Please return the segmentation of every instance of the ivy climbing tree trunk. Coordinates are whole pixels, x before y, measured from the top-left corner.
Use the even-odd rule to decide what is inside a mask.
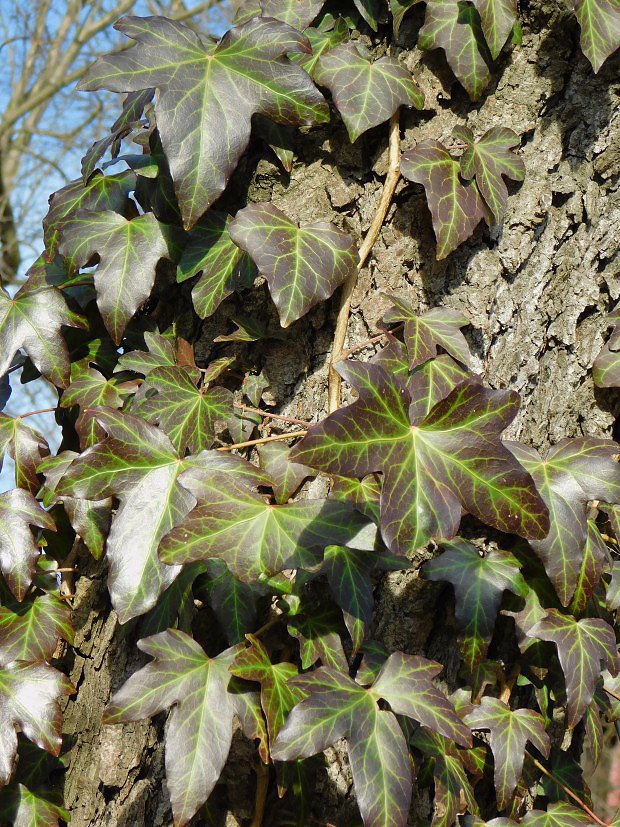
[[[345,349],[376,335],[392,293],[419,311],[442,305],[461,311],[472,323],[465,332],[475,357],[474,367],[492,388],[514,388],[522,397],[521,409],[508,434],[541,449],[573,435],[610,436],[620,409],[619,396],[594,390],[590,369],[608,331],[605,315],[620,297],[618,271],[620,138],[614,100],[619,57],[611,57],[596,76],[580,51],[578,23],[561,0],[533,4],[523,15],[523,43],[501,59],[494,92],[473,105],[437,53],[423,54],[410,47],[422,20],[417,6],[401,27],[397,51],[425,92],[425,111],[403,110],[400,121],[403,152],[425,139],[448,140],[455,126],[468,125],[477,137],[493,126],[508,126],[521,136],[526,175],[523,185],[513,184],[503,227],[489,231],[481,224],[473,237],[443,261],[435,261],[435,240],[422,188],[401,178],[380,234],[354,288]],[[109,610],[104,563],[95,563],[79,548],[75,606],[76,644],[68,672],[78,691],[67,703],[64,728],[70,747],[64,791],[74,827],[164,825],[172,823],[163,770],[163,718],[120,726],[101,726],[101,714],[111,695],[144,660],[133,644],[142,635],[140,618],[120,627]],[[286,176],[268,151],[256,144],[238,168],[224,199],[231,213],[245,205],[234,199],[250,181],[249,201],[269,201],[296,222],[330,220],[362,241],[372,222],[388,167],[388,125],[377,127],[351,145],[341,122],[335,120],[303,137],[303,157]],[[310,422],[323,418],[327,405],[328,368],[339,294],[297,323],[294,338],[261,342],[258,365],[267,384],[262,399],[285,415]],[[405,653],[425,655],[446,664],[445,681],[454,681],[458,664],[457,633],[448,592],[438,585],[421,587],[417,570],[380,576],[375,582],[376,609],[370,637]],[[210,815],[198,816],[195,824],[248,825],[254,814],[257,759],[249,742],[236,738],[223,781],[209,801]],[[312,816],[322,824],[353,825],[358,818],[345,749],[329,749],[327,771],[319,775]],[[185,337],[196,340],[196,359],[208,358],[224,319],[249,310],[233,297],[197,332],[189,322]],[[426,793],[413,800],[409,824],[418,826],[431,815]],[[271,779],[263,824],[267,825],[276,785]],[[343,386],[344,399],[351,399],[350,388]],[[267,312],[258,301],[255,313]]]

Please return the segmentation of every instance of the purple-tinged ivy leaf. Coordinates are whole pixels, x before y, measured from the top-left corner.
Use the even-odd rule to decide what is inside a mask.
[[[60,705],[61,698],[75,691],[67,677],[47,664],[27,664],[14,662],[0,669],[0,786],[7,784],[11,777],[17,753],[18,740],[17,735],[18,731],[39,747],[54,755],[59,755],[62,742],[61,733],[62,715]]]
[[[480,16],[483,33],[493,59],[497,58],[509,36],[517,19],[517,0],[472,0]]]
[[[38,790],[32,791],[23,784],[14,782],[10,787],[4,788],[0,794],[0,819],[13,827],[58,827],[60,820],[69,824],[70,816],[67,810]]]
[[[486,217],[486,208],[475,183],[463,184],[460,178],[460,167],[443,145],[435,140],[428,140],[418,144],[415,148],[404,153],[401,159],[401,172],[407,179],[423,185],[431,214],[437,243],[436,258],[440,260],[445,258],[471,235],[481,220]],[[457,5],[447,2],[446,5]]]
[[[165,225],[160,224],[151,212],[129,220],[114,211],[80,211],[66,222],[63,228],[59,250],[61,254],[71,259],[76,266],[83,267],[97,254],[99,261],[94,277],[98,306],[107,329],[116,344],[120,343],[126,326],[140,306],[149,298],[155,282],[156,266],[160,259],[172,257],[172,240]]]
[[[147,376],[150,371],[157,367],[176,366],[176,356],[173,342],[168,338],[157,333],[148,332],[144,334],[147,351],[132,350],[119,357],[118,364],[118,370],[129,370]]]
[[[531,810],[525,814],[521,823],[527,827],[592,827],[592,821],[586,813],[565,802],[560,801],[556,802],[549,802],[547,812],[539,810]],[[494,821],[489,823],[493,825]]]
[[[300,125],[326,122],[329,118],[328,106],[306,73],[285,56],[289,53],[310,52],[310,45],[304,36],[285,24],[271,19],[257,18],[230,30],[217,45],[205,44],[193,30],[178,22],[162,17],[124,17],[115,26],[120,31],[137,42],[128,50],[99,59],[80,82],[79,88],[86,90],[106,89],[116,92],[138,91],[156,86],[155,112],[158,129],[171,173],[186,229],[190,229],[220,195],[249,142],[252,116],[259,113],[285,124]],[[222,117],[223,110],[229,112],[230,118]]]
[[[198,371],[176,366],[172,367],[159,367],[150,371],[141,390],[147,393],[153,390],[157,393],[144,396],[134,404],[132,411],[149,423],[158,425],[169,437],[176,449],[182,457],[188,447],[192,455],[212,446],[219,425],[223,425],[232,410],[233,398],[231,391],[219,386],[211,388],[196,385],[200,375]]]
[[[298,616],[291,618],[287,625],[287,629],[290,635],[298,640],[299,644],[302,669],[308,669],[320,660],[324,666],[328,666],[340,671],[348,671],[348,665],[339,631],[342,627],[342,623],[338,613],[333,609],[329,608],[321,611],[314,611],[304,616]]]
[[[605,61],[620,45],[620,8],[615,0],[572,0],[572,6],[581,28],[581,49],[597,73]]]
[[[232,740],[234,714],[244,715],[241,698],[230,690],[231,675],[229,668],[241,648],[234,647],[210,659],[195,640],[181,631],[170,629],[164,632],[139,641],[138,648],[155,659],[129,678],[112,699],[105,713],[104,722],[110,724],[142,720],[173,706],[167,725],[165,744],[166,783],[172,804],[175,826],[185,827],[212,792],[226,761]]]
[[[569,604],[578,582],[587,535],[587,501],[596,499],[611,503],[620,501],[620,465],[614,458],[620,449],[614,441],[585,437],[564,440],[549,450],[546,459],[542,459],[536,450],[518,443],[506,443],[508,447],[522,465],[531,475],[552,516],[550,531],[544,539],[537,538],[530,541],[533,548],[542,561],[563,605]]]
[[[519,144],[519,137],[513,130],[503,127],[492,127],[480,139],[474,141],[472,130],[464,126],[457,126],[453,131],[454,136],[467,145],[460,159],[460,172],[465,179],[470,180],[474,177],[480,193],[484,199],[492,217],[492,224],[501,225],[508,202],[508,190],[502,176],[515,181],[523,181],[525,176],[525,165],[522,158],[514,153],[513,148]]]
[[[0,607],[0,666],[3,667],[14,661],[21,661],[31,663],[50,660],[60,638],[73,643],[73,629],[71,623],[71,611],[68,605],[52,595],[46,594],[29,601]]]
[[[307,37],[312,49],[312,54],[310,55],[304,53],[290,56],[292,60],[300,65],[309,74],[313,77],[319,60],[323,54],[328,52],[335,47],[347,41],[349,37],[349,29],[346,21],[342,18],[337,18],[334,23],[333,28],[327,31],[317,28],[309,28],[304,31],[305,36]]]
[[[230,667],[230,673],[245,680],[261,683],[261,705],[266,717],[270,744],[273,744],[284,723],[287,716],[293,708],[306,695],[288,681],[299,673],[294,664],[283,662],[272,664],[266,649],[258,639],[248,634],[249,647],[240,651]]]
[[[261,115],[255,115],[253,121],[253,127],[254,133],[266,143],[277,157],[285,171],[289,173],[292,171],[295,156],[294,149],[294,145],[295,131],[293,127],[277,123],[272,120]]]
[[[365,824],[404,827],[407,820],[412,791],[412,772],[407,743],[394,713],[380,709],[373,691],[361,687],[346,675],[328,667],[321,667],[315,672],[292,679],[293,686],[310,695],[293,709],[271,749],[273,759],[285,761],[309,757],[326,749],[341,738],[346,737],[357,802]]]
[[[594,769],[598,766],[604,749],[604,733],[600,710],[597,703],[593,702],[588,707],[584,716],[585,734],[586,741]]]
[[[616,611],[620,606],[620,560],[616,559],[612,562],[611,573],[611,577],[606,594],[606,606],[611,611]]]
[[[410,72],[394,58],[387,55],[372,63],[369,56],[360,52],[360,48],[350,41],[336,46],[321,56],[314,72],[314,78],[319,85],[327,87],[331,91],[335,105],[342,117],[352,142],[369,129],[387,121],[401,105],[422,109],[424,105],[423,94],[413,79]]]
[[[529,709],[511,710],[507,704],[496,698],[485,696],[477,707],[464,718],[466,722],[473,730],[486,730],[490,731],[489,740],[495,763],[494,776],[498,807],[501,811],[509,806],[515,789],[522,772],[526,746],[528,741],[547,758],[550,748],[550,739],[545,730],[543,717],[538,713]]]
[[[352,478],[333,476],[329,497],[341,501],[347,501],[353,503],[359,511],[365,514],[376,523],[379,519],[380,484],[377,476],[373,474],[359,480]]]
[[[35,542],[30,526],[34,526],[52,531],[56,531],[54,522],[50,515],[42,509],[30,493],[19,488],[0,494],[0,567],[9,588],[18,601],[23,600],[33,579],[39,554],[38,546]]]
[[[606,567],[610,561],[609,551],[594,521],[590,520],[588,524],[587,533],[580,569],[574,593],[570,605],[571,614],[580,615],[585,611],[588,600],[593,595]]]
[[[69,309],[60,290],[53,287],[31,290],[27,281],[12,299],[0,289],[0,375],[4,374],[10,367],[15,355],[20,348],[24,350],[38,370],[56,386],[66,388],[70,374],[70,359],[68,349],[60,331],[61,326],[86,328],[86,321]]]
[[[251,204],[239,211],[229,227],[230,236],[235,243],[249,254],[268,283],[270,292],[279,314],[282,326],[286,327],[303,316],[317,303],[329,297],[357,268],[357,252],[354,238],[328,222],[317,222],[299,227],[275,206],[269,203]]]
[[[86,370],[80,372],[64,392],[60,401],[61,407],[68,408],[76,405],[82,408],[87,408],[103,406],[113,408],[121,408],[128,395],[136,390],[136,384],[124,384],[124,380],[128,377],[117,374],[108,379],[96,368],[91,367]]]
[[[561,666],[564,674],[567,698],[567,719],[569,728],[573,729],[582,718],[594,695],[604,662],[612,673],[616,675],[619,664],[614,631],[604,620],[596,618],[585,618],[578,621],[573,617],[561,614],[556,609],[550,609],[545,617],[536,623],[527,633],[530,637],[552,642],[556,645]]]
[[[397,38],[404,18],[408,11],[422,0],[389,0],[393,21],[393,29],[395,38]]]
[[[448,64],[473,101],[478,100],[490,81],[490,73],[487,63],[488,49],[485,42],[479,12],[468,3],[451,0],[428,0],[426,8],[425,22],[419,33],[418,46],[425,50],[439,48],[444,50]]]
[[[196,502],[194,496],[177,481],[185,468],[168,437],[160,430],[138,418],[112,409],[102,408],[95,411],[96,419],[108,435],[107,439],[89,448],[76,458],[56,484],[55,492],[60,500],[66,496],[92,501],[114,496],[119,498],[120,506],[114,515],[106,546],[109,565],[108,586],[112,603],[122,624],[154,607],[160,593],[170,585],[180,571],[179,567],[166,567],[158,560],[157,551],[161,538],[189,512]]]
[[[73,181],[50,196],[48,212],[43,221],[46,262],[52,262],[56,256],[61,236],[68,221],[72,219],[79,210],[103,211],[107,210],[125,214],[131,204],[127,196],[136,187],[136,177],[133,171],[127,170],[117,174],[106,176],[98,172],[85,183],[82,179]]]
[[[441,346],[446,352],[467,367],[470,361],[470,353],[468,343],[459,329],[470,324],[469,320],[461,313],[449,308],[434,308],[421,314],[415,312],[407,302],[390,295],[389,298],[394,305],[384,316],[383,322],[387,324],[404,322],[404,339],[409,359],[409,371],[438,355],[437,346]]]
[[[93,501],[64,495],[60,497],[56,497],[56,486],[64,474],[79,454],[71,451],[65,451],[56,456],[48,458],[41,463],[38,470],[45,475],[45,491],[43,503],[48,508],[56,502],[61,501],[70,523],[77,535],[79,535],[88,549],[95,559],[100,559],[103,553],[111,522],[112,498],[108,497]]]
[[[451,583],[454,589],[456,608],[456,620],[461,629],[460,648],[467,668],[470,672],[485,658],[491,638],[504,590],[509,590],[523,598],[527,590],[517,559],[508,552],[492,548],[484,557],[474,545],[462,540],[456,540],[438,557],[424,564],[422,571],[425,578],[435,581],[446,581]]]
[[[41,484],[37,474],[37,468],[43,458],[49,455],[49,447],[44,437],[32,428],[21,417],[13,418],[0,413],[0,467],[1,469],[4,455],[8,452],[15,465],[15,482],[17,488],[22,488],[34,495],[40,490]]]
[[[512,457],[499,438],[516,413],[519,397],[512,391],[491,391],[472,383],[463,383],[437,404],[426,418],[412,427],[408,417],[409,397],[394,378],[377,365],[348,362],[338,367],[343,377],[359,390],[359,399],[310,428],[308,434],[291,452],[292,459],[329,473],[360,478],[375,472],[383,472],[381,499],[381,533],[388,547],[396,553],[407,554],[427,544],[430,538],[451,539],[457,532],[463,508],[499,530],[531,537],[543,537],[548,531],[548,514],[531,478]]]
[[[200,274],[199,278],[192,290],[192,301],[197,314],[202,318],[207,318],[215,312],[222,301],[236,290],[251,287],[256,274],[255,267],[250,257],[233,242],[229,234],[230,216],[211,210],[194,226],[188,235],[188,240],[177,269],[177,281],[181,283]]]
[[[274,480],[272,485],[277,504],[284,504],[291,498],[307,478],[316,476],[315,472],[309,467],[292,461],[289,456],[291,448],[281,443],[274,442],[264,444],[258,447],[261,468]]]
[[[612,312],[608,314],[608,321],[616,324],[607,342],[595,360],[592,368],[594,383],[599,387],[620,387],[620,323],[620,306],[617,306]]]
[[[209,582],[203,586],[208,596],[209,603],[221,626],[229,645],[235,644],[243,641],[247,630],[253,628],[256,618],[256,600],[265,593],[265,588],[259,583],[245,583],[235,578],[223,561],[212,559],[203,564],[192,565],[204,565],[209,575]]]
[[[300,31],[304,31],[315,19],[323,7],[325,0],[261,0],[260,4],[263,17],[273,18],[279,20]]]
[[[245,582],[251,582],[263,575],[271,575],[289,568],[314,568],[318,566],[317,552],[334,542],[352,543],[367,521],[348,504],[327,500],[309,500],[272,506],[261,496],[254,493],[234,476],[213,475],[207,484],[201,502],[162,540],[159,553],[162,562],[172,565],[217,558],[225,562],[234,576]]]

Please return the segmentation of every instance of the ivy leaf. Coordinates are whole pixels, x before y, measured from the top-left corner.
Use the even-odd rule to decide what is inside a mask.
[[[615,322],[616,324],[609,339],[593,363],[592,370],[594,382],[596,386],[605,388],[610,387],[620,387],[620,323],[620,308],[616,307],[608,316],[609,322]]]
[[[79,88],[86,90],[105,89],[116,92],[137,91],[156,86],[155,112],[158,129],[171,173],[186,229],[190,229],[221,193],[250,139],[252,115],[260,113],[280,123],[299,125],[326,122],[329,118],[329,108],[304,71],[285,57],[287,53],[310,52],[309,43],[302,35],[284,24],[270,19],[258,18],[230,30],[217,45],[204,44],[193,30],[182,24],[162,17],[124,17],[116,24],[116,28],[137,42],[129,50],[99,59],[80,82]],[[226,109],[235,116],[224,120],[220,114]]]
[[[188,235],[188,240],[177,269],[177,280],[180,284],[200,273],[200,277],[192,290],[192,302],[197,313],[202,319],[212,315],[224,299],[237,290],[251,287],[255,277],[255,268],[251,258],[232,241],[229,232],[231,217],[215,211],[209,211],[192,229]]]
[[[14,489],[0,495],[0,567],[9,588],[18,601],[23,601],[34,575],[39,554],[38,546],[33,537],[30,526],[44,528],[50,531],[55,531],[54,522],[49,514],[42,509],[31,494],[21,489]]]
[[[97,369],[92,367],[79,373],[62,395],[60,405],[66,409],[76,405],[82,408],[88,408],[102,406],[117,408],[121,408],[128,394],[136,389],[136,383],[122,385],[125,377],[116,375],[108,379]]]
[[[290,448],[277,442],[262,444],[258,449],[261,466],[273,481],[273,490],[277,503],[282,504],[287,502],[295,493],[306,478],[316,476],[314,472],[310,467],[291,461],[289,456]]]
[[[261,703],[267,722],[270,744],[273,744],[284,723],[287,716],[294,706],[304,697],[304,693],[288,682],[292,678],[298,674],[298,670],[293,664],[284,662],[272,664],[266,649],[259,640],[251,635],[247,635],[251,645],[237,655],[230,668],[232,674],[245,680],[257,682],[261,685]]]
[[[557,802],[550,802],[547,806],[547,811],[533,810],[525,814],[522,823],[528,827],[591,827],[592,821],[587,814],[566,802],[559,801]]]
[[[508,447],[531,475],[541,496],[547,505],[552,518],[549,533],[544,539],[531,540],[532,546],[542,561],[563,605],[568,605],[577,585],[581,569],[583,551],[587,536],[587,501],[597,499],[611,503],[620,501],[620,466],[614,458],[619,449],[614,441],[585,438],[563,440],[549,450],[546,459],[542,459],[536,450],[517,443],[506,443]]]
[[[323,500],[308,500],[280,505],[271,505],[261,496],[252,492],[235,477],[226,478],[216,475],[210,479],[208,494],[163,540],[160,547],[160,557],[163,562],[173,565],[216,557],[224,561],[234,576],[245,582],[252,582],[262,575],[268,576],[289,568],[316,568],[318,563],[315,551],[331,543],[351,541],[365,524],[364,518],[345,503]]]
[[[279,20],[287,24],[300,31],[304,31],[317,16],[324,4],[325,0],[261,0],[262,16]]]
[[[547,758],[550,750],[550,739],[545,730],[543,717],[533,710],[523,709],[511,710],[507,704],[496,698],[485,696],[474,710],[465,716],[465,722],[475,730],[486,730],[490,731],[489,740],[495,763],[495,787],[497,796],[498,808],[502,810],[509,806],[519,778],[521,777],[526,747],[528,741]]]
[[[393,18],[393,29],[395,38],[398,38],[399,33],[404,17],[411,8],[422,0],[389,0],[391,13]]]
[[[340,366],[342,376],[359,390],[359,399],[310,428],[309,433],[291,452],[292,459],[335,475],[363,477],[374,472],[384,473],[381,497],[381,533],[388,547],[396,553],[406,554],[426,544],[431,537],[449,539],[457,533],[462,507],[487,523],[509,533],[542,538],[548,530],[548,518],[545,506],[536,492],[531,478],[513,459],[498,437],[517,412],[518,395],[511,391],[492,391],[471,383],[462,383],[432,409],[429,415],[412,427],[407,414],[410,399],[394,377],[375,364],[350,363]]]
[[[572,0],[572,6],[581,28],[581,35],[580,44],[583,52],[591,64],[596,74],[605,61],[620,46],[620,10],[615,0]]]
[[[335,20],[332,30],[326,31],[320,28],[308,28],[304,32],[311,46],[312,51],[312,55],[304,54],[292,55],[291,59],[300,65],[309,74],[313,77],[316,67],[321,56],[340,44],[348,40],[349,36],[349,29],[347,23],[342,17]]]
[[[335,610],[329,608],[322,611],[314,611],[302,617],[294,617],[288,622],[287,629],[290,635],[298,640],[299,644],[302,668],[307,669],[320,660],[324,666],[328,666],[340,671],[347,671],[348,664],[338,630],[341,626],[341,622]]]
[[[614,630],[604,621],[597,618],[587,618],[577,621],[574,617],[560,614],[556,609],[550,609],[545,617],[537,622],[527,633],[529,637],[552,642],[556,645],[560,662],[565,678],[567,698],[567,717],[569,729],[573,729],[583,716],[594,695],[602,669],[601,663],[605,662],[612,673],[616,674],[618,667],[618,658]]]
[[[460,160],[460,172],[465,179],[470,180],[475,177],[477,186],[489,209],[495,226],[502,223],[508,200],[508,190],[502,176],[518,181],[523,181],[525,176],[525,166],[522,158],[514,153],[513,148],[519,144],[519,137],[513,130],[503,127],[492,127],[478,141],[474,141],[473,134],[469,128],[458,125],[453,131],[453,136],[467,144]],[[496,0],[487,0],[492,3]]]
[[[493,59],[497,58],[509,36],[517,19],[517,0],[471,0],[480,14],[483,33]]]
[[[157,367],[176,366],[176,356],[173,342],[158,333],[146,332],[143,337],[148,351],[133,350],[120,356],[118,363],[118,370],[129,370],[147,376],[150,371]]]
[[[329,222],[317,222],[299,227],[270,202],[249,205],[238,212],[229,229],[232,240],[252,257],[260,272],[267,280],[271,295],[278,310],[282,326],[286,327],[303,316],[317,303],[328,298],[343,281],[357,269],[357,253],[354,239]]]
[[[240,647],[234,647],[210,659],[196,641],[181,631],[170,629],[164,632],[139,641],[138,648],[155,659],[132,676],[113,697],[105,712],[104,721],[109,724],[141,720],[173,706],[168,721],[165,750],[166,782],[172,804],[175,826],[184,827],[208,798],[218,779],[226,761],[232,740],[233,718],[235,714],[243,715],[242,703],[229,686],[231,678],[229,668]]]
[[[373,62],[353,43],[347,42],[336,46],[320,57],[314,75],[317,84],[328,88],[332,93],[334,102],[343,119],[352,142],[369,129],[389,120],[401,105],[422,109],[424,105],[423,94],[413,79],[409,71],[394,58],[385,56]]]
[[[258,583],[245,583],[235,578],[230,572],[227,566],[220,560],[212,559],[207,561],[205,565],[209,575],[209,581],[205,588],[208,594],[209,602],[219,622],[230,645],[242,642],[248,629],[252,628],[256,618],[256,599],[264,593],[264,588]]]
[[[66,676],[46,664],[11,663],[0,670],[0,786],[7,784],[10,779],[17,754],[17,732],[21,731],[23,735],[38,746],[54,755],[58,755],[62,745],[61,732],[62,716],[60,706],[60,697],[74,693],[74,689]]]
[[[159,595],[175,578],[180,569],[163,566],[156,555],[161,538],[191,510],[196,501],[190,492],[177,482],[183,466],[168,437],[160,430],[136,417],[110,409],[101,408],[95,411],[96,419],[108,434],[108,439],[89,448],[74,460],[55,487],[56,495],[61,498],[67,496],[89,500],[99,500],[111,496],[119,497],[120,505],[113,518],[106,545],[109,567],[108,586],[112,603],[122,624],[151,609],[157,601]],[[126,554],[129,546],[132,554]]]
[[[233,397],[231,392],[222,387],[207,388],[203,385],[199,388],[196,383],[200,377],[199,372],[176,366],[174,367],[159,367],[149,372],[142,389],[145,392],[156,389],[156,394],[143,397],[133,406],[133,412],[150,423],[159,425],[169,437],[176,450],[183,456],[187,448],[194,454],[210,447],[213,443],[218,425],[222,425],[230,414],[233,404]]]
[[[48,212],[43,221],[46,262],[52,262],[56,256],[60,240],[67,222],[73,219],[78,210],[102,211],[107,210],[125,214],[130,205],[128,195],[136,187],[136,177],[133,171],[127,170],[117,174],[106,176],[98,172],[85,183],[82,179],[73,181],[50,196]]]
[[[467,184],[460,183],[460,166],[441,143],[433,140],[428,140],[418,144],[414,149],[404,153],[401,159],[401,172],[408,179],[424,186],[428,205],[431,212],[434,230],[437,241],[437,260],[444,259],[463,242],[470,237],[479,223],[486,215],[484,204],[477,188],[473,183]],[[451,6],[457,4],[445,2]]]
[[[86,328],[86,322],[78,315],[69,309],[61,292],[53,287],[30,291],[27,281],[12,299],[0,289],[0,374],[5,374],[9,368],[17,351],[22,348],[30,358],[35,366],[41,373],[58,387],[66,387],[70,374],[70,360],[67,346],[60,332],[61,326]]]
[[[37,468],[44,457],[49,456],[49,447],[46,440],[36,431],[28,426],[21,417],[13,418],[0,413],[0,467],[1,469],[4,454],[8,452],[15,465],[15,480],[16,486],[36,495],[41,485],[37,473]]]
[[[588,600],[594,593],[597,586],[610,559],[609,551],[594,521],[588,520],[587,535],[579,574],[573,597],[570,604],[571,613],[577,615],[585,611]]]
[[[423,568],[423,575],[431,581],[447,581],[453,585],[456,603],[456,620],[462,631],[460,646],[467,668],[470,672],[485,658],[491,638],[504,590],[509,590],[518,595],[525,596],[527,587],[520,572],[519,563],[511,553],[493,548],[483,556],[475,546],[463,540],[456,540],[438,557],[426,563]]]
[[[451,0],[428,0],[426,8],[425,22],[419,33],[418,45],[422,50],[440,48],[444,50],[448,64],[473,101],[479,99],[490,80],[490,74],[486,59],[488,52],[485,42],[478,11],[468,3]]]
[[[379,13],[378,6],[378,0],[354,0],[355,5],[361,16],[372,29],[374,32],[378,31],[378,17]]]
[[[73,643],[73,632],[70,607],[52,595],[46,594],[27,602],[0,607],[0,666],[5,666],[14,661],[22,661],[30,663],[50,660],[55,650],[59,638]]]
[[[159,223],[151,212],[129,220],[112,211],[97,212],[81,211],[64,225],[59,251],[80,267],[85,266],[95,254],[99,254],[99,262],[94,277],[98,306],[107,329],[116,344],[120,343],[126,326],[137,310],[149,297],[155,282],[156,266],[161,258],[170,257],[171,239],[167,236],[165,226]]]
[[[470,359],[469,345],[459,328],[469,325],[469,321],[463,314],[449,308],[434,308],[422,314],[418,314],[405,302],[393,296],[388,296],[394,305],[384,316],[384,323],[404,322],[404,338],[409,359],[409,371],[438,355],[437,344],[458,361],[465,365],[469,365]]]
[[[0,795],[0,818],[14,827],[58,827],[60,820],[69,823],[70,815],[67,810],[45,797],[38,791],[31,791],[24,785],[20,783],[4,790]]]

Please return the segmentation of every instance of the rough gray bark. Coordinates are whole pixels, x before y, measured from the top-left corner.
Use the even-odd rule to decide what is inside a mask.
[[[596,77],[578,47],[578,26],[562,0],[548,0],[525,16],[523,45],[505,58],[496,75],[497,85],[479,105],[471,104],[438,55],[404,50],[403,59],[426,93],[425,113],[403,113],[403,151],[426,137],[447,141],[455,125],[467,123],[478,136],[493,125],[507,125],[523,136],[522,150],[527,169],[525,184],[513,190],[504,226],[491,232],[480,226],[473,239],[441,263],[434,260],[435,243],[422,189],[401,180],[384,228],[355,291],[347,347],[372,336],[390,301],[382,293],[391,290],[421,310],[443,304],[462,310],[471,321],[470,339],[479,370],[492,387],[512,387],[522,395],[523,406],[510,434],[542,449],[568,435],[610,435],[620,408],[618,396],[595,391],[589,369],[606,336],[605,314],[620,296],[616,255],[620,237],[618,112],[612,105],[619,58],[611,58]],[[77,651],[70,675],[79,692],[68,704],[65,731],[72,744],[65,791],[75,827],[102,825],[166,825],[172,823],[163,778],[162,722],[100,728],[100,715],[110,694],[140,663],[134,644],[140,625],[120,628],[109,613],[101,565],[90,564],[78,579],[76,607]],[[238,178],[251,177],[251,200],[270,200],[296,221],[330,220],[362,237],[372,217],[387,165],[387,125],[371,132],[351,147],[341,124],[307,134],[290,180],[283,176],[265,151],[258,164],[239,171]],[[337,298],[298,323],[290,340],[268,342],[261,357],[263,372],[270,384],[264,398],[292,416],[315,420],[324,416],[328,362]],[[419,581],[415,571],[387,575],[378,585],[374,636],[392,648],[434,657],[447,664],[448,681],[455,676],[455,632],[434,605],[441,590]],[[333,748],[316,792],[316,815],[322,824],[350,825],[358,823],[345,752]],[[198,817],[195,824],[246,825],[251,814],[254,782],[248,759],[252,751],[239,740],[226,779],[230,809],[216,820]],[[236,305],[232,299],[214,321],[205,324],[196,349],[199,358],[208,356],[217,326]],[[426,792],[412,804],[411,826],[430,816]],[[419,20],[415,11],[401,33],[402,45],[413,42]]]

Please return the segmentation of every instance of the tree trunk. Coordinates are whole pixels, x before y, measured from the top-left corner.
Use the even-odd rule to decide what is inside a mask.
[[[527,172],[524,184],[513,187],[504,226],[491,231],[481,225],[473,238],[444,261],[437,262],[430,218],[422,188],[401,180],[380,236],[354,293],[347,348],[373,335],[390,302],[384,293],[393,292],[421,310],[444,304],[462,311],[472,322],[468,334],[477,369],[491,387],[510,387],[522,394],[522,408],[508,435],[543,449],[565,437],[582,435],[610,436],[620,407],[618,394],[596,392],[589,369],[606,336],[605,314],[620,296],[616,256],[620,232],[617,180],[620,140],[612,122],[613,78],[617,75],[618,57],[609,59],[597,77],[579,50],[577,22],[561,0],[549,0],[524,13],[523,44],[503,58],[496,74],[497,86],[477,105],[470,102],[437,53],[426,55],[405,46],[413,42],[421,19],[417,6],[407,19],[400,35],[405,61],[426,94],[425,112],[405,111],[401,116],[404,151],[425,138],[447,140],[456,124],[470,124],[477,136],[496,124],[510,127],[520,135]],[[79,692],[68,703],[65,730],[70,747],[70,764],[66,779],[66,798],[74,827],[105,825],[157,826],[172,823],[163,772],[162,721],[101,728],[101,713],[110,695],[142,662],[134,644],[141,631],[139,621],[120,628],[110,610],[105,588],[105,565],[85,562],[76,585],[76,653],[70,676]],[[251,179],[250,201],[270,200],[296,221],[330,220],[362,238],[371,221],[387,167],[387,125],[375,129],[351,145],[339,120],[332,118],[332,125],[299,138],[300,154],[290,178],[282,173],[268,150],[255,146],[234,179]],[[285,414],[316,421],[325,414],[329,354],[338,296],[298,323],[286,341],[269,340],[260,351],[259,365],[270,384],[264,399]],[[433,657],[447,664],[447,682],[455,678],[457,654],[445,591],[420,581],[415,570],[390,574],[377,583],[375,624],[369,635],[391,648]],[[254,778],[249,762],[253,748],[237,738],[223,787],[213,795],[215,816],[198,816],[195,824],[247,825],[252,817]],[[315,796],[315,816],[321,824],[350,825],[359,823],[344,751],[332,748]],[[196,349],[198,360],[208,357],[214,336],[222,331],[222,320],[242,307],[236,298],[204,325]],[[409,823],[416,826],[430,817],[430,802],[425,795],[414,799]],[[231,212],[242,205],[237,194],[246,191],[233,182],[225,198]],[[271,782],[265,825],[276,799]]]

